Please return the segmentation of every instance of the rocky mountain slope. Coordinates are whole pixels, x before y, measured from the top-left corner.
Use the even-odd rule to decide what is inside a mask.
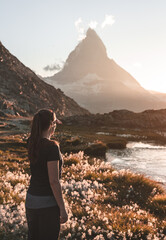
[[[97,128],[100,129],[104,127],[104,126],[109,127],[131,128],[155,129],[165,129],[166,131],[166,109],[161,109],[159,110],[146,110],[142,112],[138,113],[126,110],[115,110],[111,112],[102,114],[94,114],[83,116],[75,116],[67,117],[63,120],[65,124],[70,125],[91,126],[97,129]]]
[[[113,110],[126,109],[133,111],[138,112],[148,109],[157,109],[166,108],[166,102],[156,96],[143,88],[129,73],[122,68],[112,59],[108,58],[105,46],[94,30],[88,29],[85,40],[84,38],[69,55],[62,70],[51,77],[45,79],[45,81],[63,90],[65,94],[72,97],[81,105],[93,113],[102,113],[109,112]]]
[[[35,73],[25,66],[3,46],[0,41],[0,110],[1,116],[8,114],[15,115],[28,116],[35,113],[38,109],[43,108],[51,108],[56,112],[58,116],[68,116],[84,114],[90,114],[87,110],[81,107],[71,98],[65,95],[60,89],[56,89],[52,86],[46,83],[38,77]]]

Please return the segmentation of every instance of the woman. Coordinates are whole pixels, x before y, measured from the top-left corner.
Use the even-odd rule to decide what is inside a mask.
[[[51,140],[50,139],[54,132],[56,127],[56,123],[62,124],[62,122],[56,118],[55,114],[52,110],[48,109],[41,109],[35,114],[33,118],[30,137],[28,139],[28,158],[30,162],[31,175],[30,184],[27,192],[25,204],[27,222],[28,224],[28,240],[54,240],[58,239],[60,231],[60,224],[65,223],[68,219],[68,215],[66,211],[62,193],[61,183],[60,182],[61,176],[61,172],[63,161],[60,150],[58,142]]]

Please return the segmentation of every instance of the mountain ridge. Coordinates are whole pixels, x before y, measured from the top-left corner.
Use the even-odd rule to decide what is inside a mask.
[[[45,81],[63,90],[68,96],[72,96],[82,107],[84,107],[93,113],[102,113],[120,109],[126,109],[138,112],[151,108],[158,109],[166,107],[166,103],[153,94],[143,88],[135,78],[129,73],[115,62],[113,59],[108,58],[105,46],[100,38],[95,31],[89,28],[87,32],[86,38],[81,41],[69,55],[62,70],[51,77],[44,78]]]
[[[61,89],[56,89],[56,88],[40,79],[31,69],[27,67],[22,63],[4,47],[0,41],[0,80],[1,84],[0,93],[0,111],[5,114],[27,116],[32,115],[41,108],[50,108],[54,110],[58,116],[69,116],[83,114],[89,114],[89,111],[81,107],[71,98],[65,95]]]

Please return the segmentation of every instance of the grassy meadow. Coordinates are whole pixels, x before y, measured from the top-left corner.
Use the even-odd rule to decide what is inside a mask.
[[[86,131],[80,130],[78,135],[78,129],[67,126],[60,126],[55,136],[60,142],[64,163],[61,180],[63,193],[69,216],[68,222],[61,225],[60,239],[68,240],[81,239],[111,239],[128,239],[166,239],[166,193],[162,186],[153,180],[142,175],[133,173],[128,170],[116,170],[108,163],[103,161],[103,153],[99,152],[97,156],[85,154],[90,143],[97,142],[106,146],[113,143],[121,143],[125,144],[126,139],[121,135],[130,133],[120,131],[118,137],[112,130],[112,135],[96,134],[92,131]],[[26,140],[29,134],[25,133],[9,134],[5,134],[0,137],[0,239],[5,240],[16,240],[27,239],[27,225],[25,215],[25,197],[30,178],[30,170],[27,157]],[[143,138],[143,134],[136,132],[139,139]],[[127,136],[135,138],[131,133]]]

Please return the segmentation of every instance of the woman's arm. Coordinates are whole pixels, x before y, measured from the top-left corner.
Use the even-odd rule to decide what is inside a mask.
[[[68,215],[66,211],[64,202],[63,198],[61,185],[59,179],[59,161],[49,161],[51,162],[47,162],[48,172],[49,179],[50,185],[52,189],[54,195],[60,209],[60,222],[61,224],[66,222],[68,219]]]
[[[48,172],[49,179],[50,185],[52,189],[54,195],[59,207],[61,208],[65,208],[64,203],[62,192],[61,183],[60,185],[59,176],[59,161],[49,161],[51,162],[47,162]]]

